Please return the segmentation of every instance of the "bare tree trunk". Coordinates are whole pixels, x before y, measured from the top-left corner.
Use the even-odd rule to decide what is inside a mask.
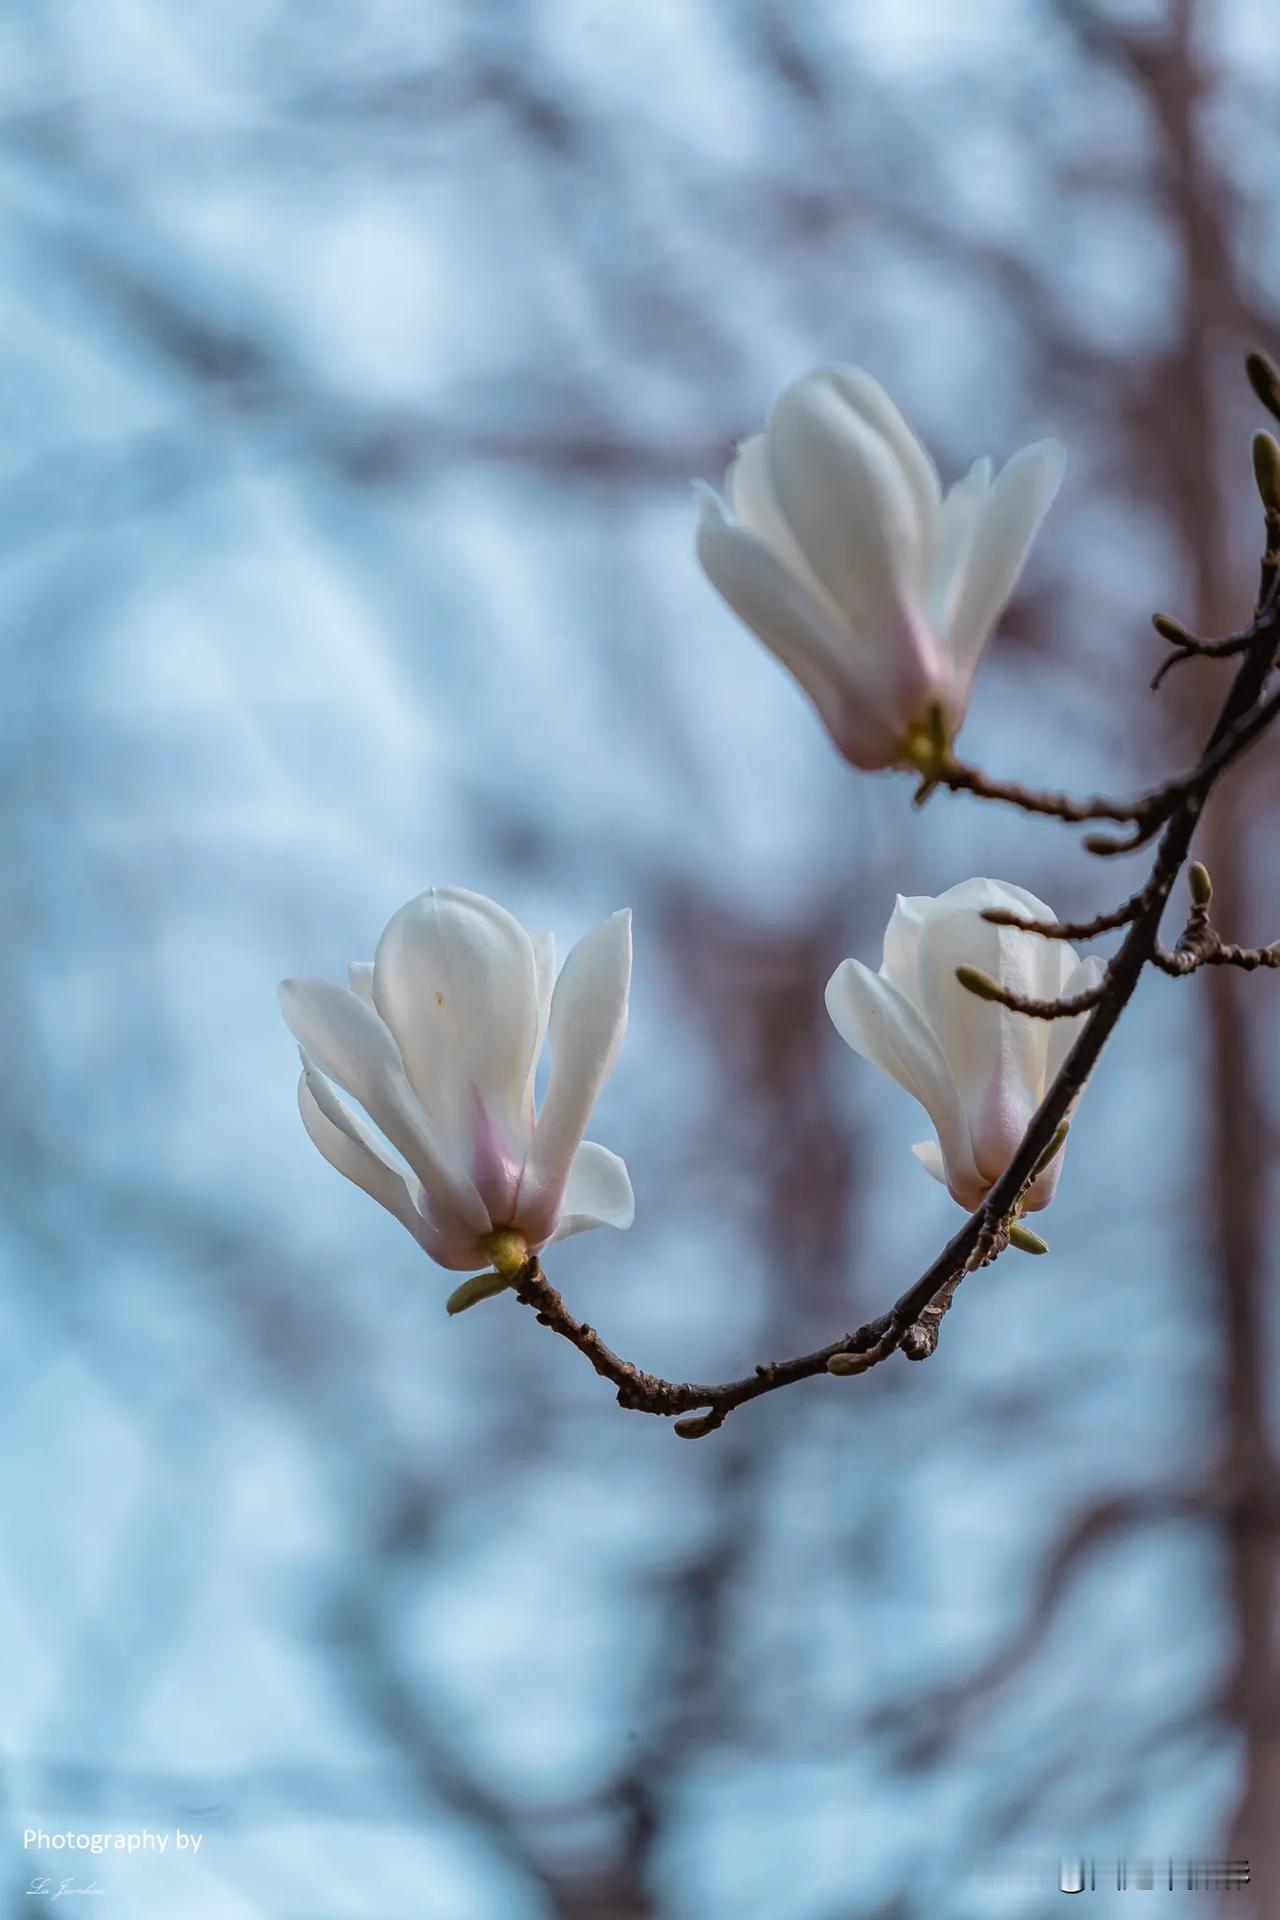
[[[1241,1742],[1241,1786],[1227,1841],[1232,1856],[1250,1860],[1256,1913],[1273,1913],[1280,1898],[1280,1658],[1276,1630],[1276,1542],[1266,1520],[1275,1472],[1268,1422],[1266,1302],[1274,1277],[1268,1274],[1262,1149],[1269,1132],[1267,1092],[1259,1073],[1260,1050],[1249,1038],[1248,982],[1220,968],[1204,984],[1210,1043],[1205,1166],[1211,1186],[1207,1198],[1218,1284],[1214,1315],[1222,1330],[1221,1407],[1222,1471],[1234,1495],[1224,1524],[1228,1587],[1236,1635],[1225,1701]],[[1202,85],[1194,51],[1196,0],[1174,0],[1171,59],[1156,92],[1174,183],[1174,225],[1184,252],[1184,328],[1179,404],[1187,437],[1181,468],[1181,533],[1193,574],[1197,630],[1223,632],[1245,610],[1229,603],[1225,570],[1228,540],[1214,458],[1222,443],[1213,376],[1216,330],[1234,319],[1235,291],[1223,199],[1201,149],[1195,109]],[[1222,925],[1237,925],[1250,892],[1250,809],[1247,776],[1224,785],[1206,819],[1202,841]],[[1213,689],[1201,679],[1202,697],[1211,702]]]

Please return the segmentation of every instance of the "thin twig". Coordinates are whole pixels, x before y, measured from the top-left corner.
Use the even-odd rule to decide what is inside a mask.
[[[1193,659],[1220,659],[1237,655],[1247,651],[1253,640],[1252,631],[1247,631],[1216,642],[1203,641],[1187,637],[1176,642],[1176,649],[1160,666],[1149,682],[1149,690],[1156,691],[1167,675],[1178,665]]]
[[[954,792],[967,792],[979,798],[1007,803],[1025,812],[1077,824],[1095,820],[1104,820],[1124,824],[1145,822],[1149,803],[1145,798],[1130,802],[1118,801],[1102,796],[1081,800],[1066,794],[1034,790],[1015,782],[994,780],[979,769],[949,757],[940,768],[930,773],[916,798],[927,797],[927,791],[940,785]]]
[[[1203,949],[1168,948],[1158,945],[1152,955],[1153,964],[1164,973],[1176,977],[1184,977],[1206,966],[1231,966],[1246,971],[1261,969],[1280,969],[1280,943],[1261,948],[1251,948],[1222,942],[1215,937],[1213,944]]]
[[[1042,921],[1023,917],[1003,909],[983,910],[982,918],[990,924],[1035,934],[1049,939],[1086,940],[1127,925],[1138,916],[1147,902],[1147,890],[1145,886],[1115,909],[1083,922]]]
[[[1092,1010],[1106,998],[1108,984],[1106,976],[1097,984],[1072,996],[1039,999],[1025,996],[1003,986],[977,969],[962,967],[956,970],[962,984],[977,997],[1034,1018],[1048,1021],[1074,1017]]]
[[[1136,827],[1134,833],[1121,839],[1098,835],[1085,838],[1085,849],[1103,857],[1135,851],[1148,842],[1178,806],[1196,797],[1203,798],[1223,771],[1245,753],[1271,724],[1280,710],[1280,693],[1275,693],[1251,706],[1220,738],[1216,738],[1195,769],[1149,797],[1151,820]],[[1269,670],[1275,642],[1271,635],[1280,625],[1274,603],[1264,624],[1269,646],[1259,655],[1265,662],[1264,673]],[[1257,657],[1251,654],[1245,665]]]
[[[1132,801],[1117,801],[1097,795],[1082,801],[1065,794],[1042,792],[1011,782],[998,781],[947,754],[927,774],[915,796],[918,804],[938,786],[1013,805],[1023,811],[1075,823],[1104,819],[1134,829],[1124,837],[1097,835],[1085,839],[1086,849],[1103,857],[1137,850],[1150,841],[1185,798],[1198,789],[1202,793],[1221,770],[1241,754],[1270,722],[1270,710],[1265,717],[1241,713],[1238,724],[1188,773]],[[1280,578],[1270,513],[1259,600],[1250,627],[1221,641],[1205,642],[1188,637],[1178,642],[1187,657],[1249,656],[1265,643],[1272,657],[1280,640],[1276,601]]]

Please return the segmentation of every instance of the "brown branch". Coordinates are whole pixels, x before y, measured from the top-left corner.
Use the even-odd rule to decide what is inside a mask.
[[[1069,795],[1028,789],[1018,783],[993,780],[980,770],[953,758],[945,748],[925,772],[914,799],[919,806],[938,786],[1009,804],[1029,814],[1056,818],[1073,825],[1099,819],[1133,827],[1126,837],[1092,836],[1084,842],[1089,851],[1104,856],[1137,850],[1150,841],[1183,801],[1197,791],[1203,794],[1220,772],[1246,750],[1270,722],[1274,701],[1263,714],[1240,714],[1238,723],[1222,739],[1214,738],[1201,761],[1189,773],[1129,802],[1098,796],[1080,800]],[[1167,621],[1160,630],[1172,629],[1180,635],[1176,643],[1182,650],[1156,675],[1153,686],[1178,658],[1249,656],[1265,642],[1273,657],[1280,639],[1276,618],[1278,575],[1275,515],[1268,512],[1262,583],[1254,619],[1248,628],[1221,641],[1200,641]],[[1091,928],[1076,937],[1090,937]],[[1031,930],[1044,931],[1039,922]]]
[[[977,968],[963,966],[956,968],[956,977],[964,987],[978,998],[995,1003],[1033,1018],[1045,1020],[1074,1017],[1097,1007],[1106,996],[1108,988],[1107,975],[1097,984],[1074,995],[1042,999],[1025,996],[1003,986]]]
[[[1089,1015],[1003,1174],[934,1260],[883,1315],[828,1345],[792,1359],[759,1365],[751,1376],[715,1385],[674,1382],[643,1371],[614,1353],[591,1327],[576,1320],[533,1257],[512,1282],[518,1299],[535,1311],[539,1321],[574,1345],[616,1389],[619,1404],[631,1410],[678,1418],[675,1431],[685,1438],[699,1438],[717,1429],[735,1408],[774,1390],[823,1374],[864,1374],[904,1345],[911,1358],[926,1358],[936,1345],[938,1325],[964,1275],[993,1259],[1008,1243],[1024,1193],[1049,1155],[1148,964],[1159,964],[1159,925],[1174,882],[1186,860],[1203,805],[1216,779],[1269,726],[1280,708],[1280,694],[1262,698],[1280,638],[1280,594],[1273,578],[1265,605],[1194,773],[1150,796],[1144,805],[1167,804],[1161,837],[1149,879],[1123,911],[1129,929],[1100,986],[1067,1002],[1024,1002],[1018,1010],[1049,1018],[1087,1008]]]
[[[1211,942],[1200,948],[1185,948],[1181,946],[1173,950],[1158,945],[1152,955],[1153,964],[1162,972],[1175,977],[1184,977],[1206,966],[1233,966],[1245,971],[1261,969],[1280,969],[1280,942],[1264,948],[1250,948],[1222,942],[1215,933]]]
[[[1191,659],[1220,659],[1234,656],[1246,652],[1253,641],[1248,631],[1217,642],[1199,640],[1186,633],[1172,642],[1176,649],[1160,666],[1149,682],[1150,691],[1157,690],[1165,678],[1177,666]]]
[[[1022,917],[1007,910],[997,909],[984,910],[981,917],[990,924],[1036,934],[1049,939],[1087,940],[1126,925],[1136,918],[1147,902],[1147,890],[1145,886],[1119,907],[1082,922],[1043,921]]]
[[[1192,800],[1202,801],[1218,777],[1248,750],[1272,723],[1280,709],[1280,693],[1274,693],[1265,700],[1257,699],[1219,736],[1216,731],[1197,768],[1149,796],[1149,820],[1138,824],[1133,834],[1122,839],[1091,835],[1084,843],[1087,850],[1103,857],[1135,851],[1148,842],[1177,808]],[[1263,681],[1270,668],[1280,625],[1277,602],[1273,593],[1267,616],[1261,624],[1256,650],[1248,655],[1235,685],[1253,661],[1261,659]]]
[[[918,805],[939,785],[953,792],[966,792],[978,798],[1010,804],[1025,812],[1077,824],[1095,820],[1104,820],[1124,824],[1142,824],[1147,820],[1150,803],[1148,797],[1125,803],[1097,795],[1083,801],[1066,794],[1034,790],[1017,783],[992,779],[977,768],[948,756],[939,768],[928,773],[915,797]]]
[[[1214,886],[1203,864],[1196,862],[1188,870],[1193,904],[1185,926],[1175,948],[1171,950],[1158,944],[1152,954],[1153,964],[1169,976],[1184,977],[1207,965],[1233,966],[1245,971],[1280,968],[1280,941],[1265,947],[1245,947],[1224,941],[1209,919]]]

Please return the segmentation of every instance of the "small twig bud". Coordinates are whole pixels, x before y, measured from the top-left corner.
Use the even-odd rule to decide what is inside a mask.
[[[1070,1125],[1069,1121],[1062,1121],[1056,1130],[1044,1152],[1037,1163],[1029,1184],[1033,1184],[1055,1159],[1064,1145],[1069,1132]]]
[[[1179,622],[1171,617],[1161,613],[1156,613],[1151,616],[1152,624],[1157,633],[1171,644],[1193,650],[1198,644],[1195,636]]]
[[[1267,357],[1257,351],[1248,353],[1245,363],[1246,374],[1256,395],[1263,405],[1276,416],[1280,418],[1280,377]]]
[[[462,1282],[449,1296],[446,1302],[446,1312],[451,1316],[467,1310],[481,1301],[508,1289],[510,1282],[508,1277],[493,1271],[486,1271]]]
[[[1259,431],[1254,436],[1252,444],[1253,468],[1258,491],[1267,515],[1280,515],[1280,445],[1269,432]]]
[[[684,1439],[696,1439],[706,1436],[720,1427],[723,1423],[723,1414],[713,1410],[704,1414],[684,1417],[675,1421],[673,1429],[676,1435]]]
[[[1192,862],[1188,868],[1187,875],[1191,900],[1193,907],[1200,910],[1207,909],[1213,897],[1213,887],[1211,878],[1205,866],[1199,862]]]
[[[1020,1222],[1014,1222],[1009,1231],[1009,1244],[1029,1254],[1042,1255],[1049,1251],[1048,1243]]]
[[[834,1376],[845,1377],[856,1375],[867,1370],[869,1363],[866,1354],[850,1353],[837,1353],[827,1360],[827,1372]]]
[[[997,982],[979,968],[963,963],[955,969],[955,975],[960,984],[976,996],[986,1001],[1003,1002],[1003,993]]]

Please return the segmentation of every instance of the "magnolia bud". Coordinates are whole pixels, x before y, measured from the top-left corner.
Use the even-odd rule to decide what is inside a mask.
[[[1197,909],[1206,909],[1210,904],[1214,893],[1211,878],[1205,866],[1199,862],[1192,862],[1188,869],[1188,882],[1192,905]]]
[[[1037,1164],[1032,1179],[1033,1183],[1050,1166],[1061,1150],[1068,1136],[1070,1123],[1064,1120],[1058,1126],[1048,1145]]]
[[[1254,435],[1252,445],[1253,465],[1256,484],[1265,510],[1269,515],[1280,515],[1280,445],[1269,432],[1260,431]]]
[[[1048,1243],[1019,1221],[1010,1228],[1009,1238],[1010,1245],[1031,1255],[1043,1255],[1049,1251]]]
[[[996,981],[989,975],[975,966],[964,964],[955,969],[956,978],[962,986],[981,999],[1000,1003],[1004,997],[1002,990]]]
[[[1195,638],[1181,623],[1162,613],[1152,614],[1152,625],[1161,636],[1172,644],[1180,646],[1191,646],[1195,644]]]
[[[1247,376],[1254,391],[1261,403],[1271,412],[1280,418],[1280,376],[1266,356],[1258,352],[1252,352],[1247,355],[1245,365]]]
[[[701,1415],[688,1416],[675,1421],[673,1429],[677,1436],[686,1439],[695,1439],[704,1437],[722,1425],[722,1416],[714,1410]]]

